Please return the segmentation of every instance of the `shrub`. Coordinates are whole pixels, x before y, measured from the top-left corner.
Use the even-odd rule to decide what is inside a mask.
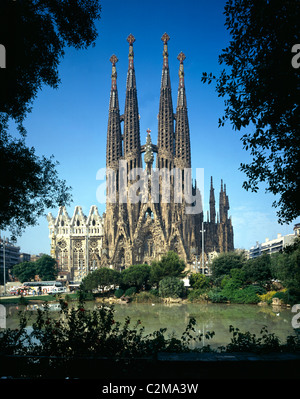
[[[210,278],[204,275],[205,274],[197,273],[192,273],[189,277],[189,282],[192,288],[195,289],[202,289],[208,287]]]
[[[166,277],[160,281],[159,284],[159,295],[162,297],[169,297],[176,298],[181,297],[185,294],[184,293],[185,290],[183,281],[176,277]]]
[[[130,296],[134,295],[137,291],[136,287],[131,287],[126,290],[124,295],[126,296]]]
[[[156,291],[157,290],[152,290],[150,291],[144,291],[139,293],[135,295],[134,300],[134,302],[141,303],[160,303],[161,301],[161,300],[158,296],[158,294],[156,295],[150,292],[152,291]]]
[[[124,294],[124,290],[119,288],[119,289],[116,290],[114,295],[118,298],[121,298]]]
[[[192,302],[201,301],[205,299],[207,299],[207,295],[206,295],[204,290],[202,289],[192,289],[188,294],[188,300]]]
[[[260,296],[259,298],[258,293],[261,293],[261,287],[257,286],[250,285],[242,289],[238,289],[234,291],[231,291],[227,297],[228,298],[230,302],[234,303],[247,304],[254,304],[259,302],[260,300]]]
[[[228,301],[226,297],[222,294],[222,290],[218,288],[213,288],[215,289],[210,290],[207,294],[209,300],[214,303],[224,303]]]
[[[279,291],[274,293],[273,298],[277,298],[281,300],[282,302],[286,304],[289,303],[289,291],[285,289],[286,290]]]
[[[268,291],[267,293],[259,295],[260,300],[263,302],[267,302],[269,305],[272,301],[273,296],[276,294],[276,291]]]

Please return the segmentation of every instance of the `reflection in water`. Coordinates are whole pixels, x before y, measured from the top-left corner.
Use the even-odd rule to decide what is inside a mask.
[[[291,324],[293,313],[288,309],[274,309],[269,306],[262,307],[255,305],[213,304],[176,304],[172,305],[154,304],[137,304],[132,303],[124,305],[115,305],[115,320],[122,322],[126,316],[130,317],[132,327],[139,319],[145,328],[145,335],[161,328],[167,328],[166,336],[173,333],[180,338],[189,321],[190,317],[194,317],[197,323],[196,328],[198,333],[215,332],[214,337],[209,340],[205,339],[200,345],[207,344],[214,348],[228,344],[232,335],[229,332],[229,326],[231,325],[243,332],[248,331],[259,335],[262,327],[266,326],[269,333],[273,333],[280,338],[283,343],[288,335],[294,335],[294,330]],[[32,324],[36,316],[36,311],[37,305],[23,306],[7,305],[7,328],[18,328],[18,312],[25,309],[30,316],[29,326]],[[51,304],[50,310],[53,310],[53,317],[59,317],[59,304]],[[97,304],[93,302],[86,302],[86,308],[93,309]]]

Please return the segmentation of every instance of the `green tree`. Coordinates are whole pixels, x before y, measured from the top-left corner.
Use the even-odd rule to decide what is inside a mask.
[[[203,73],[202,81],[210,83],[215,80],[217,95],[225,98],[225,106],[224,115],[219,120],[219,125],[223,126],[226,121],[230,122],[236,131],[248,128],[241,137],[243,147],[252,157],[252,163],[241,163],[240,170],[245,173],[247,179],[242,186],[247,190],[257,191],[260,182],[266,182],[266,191],[276,195],[273,206],[278,208],[277,215],[280,223],[290,222],[300,214],[299,190],[300,172],[299,162],[300,158],[300,142],[299,127],[300,123],[299,100],[300,71],[292,66],[292,48],[295,44],[300,43],[299,28],[300,2],[291,0],[227,0],[224,12],[226,18],[225,25],[231,36],[229,44],[219,56],[219,63],[225,67],[217,78],[211,74]]]
[[[129,267],[121,272],[121,286],[124,287],[136,287],[137,290],[140,290],[148,285],[150,274],[150,266],[145,264],[140,264],[142,265],[133,265]]]
[[[103,293],[107,287],[114,286],[114,287],[119,283],[120,277],[120,273],[115,270],[103,267],[102,267],[90,273],[83,279],[82,284],[83,289],[87,291],[92,291],[92,290],[100,288],[100,289]]]
[[[2,132],[0,132],[0,169],[4,172],[0,174],[0,229],[4,230],[8,229],[13,236],[20,235],[23,230],[29,225],[35,225],[39,217],[44,215],[46,209],[58,206],[69,204],[71,198],[70,189],[64,180],[59,179],[56,168],[57,164],[52,157],[48,159],[44,157],[38,157],[35,153],[35,149],[26,147],[24,139],[16,139],[10,138]]]
[[[212,278],[215,280],[224,276],[225,275],[230,275],[230,270],[233,269],[239,269],[243,267],[246,261],[246,257],[244,252],[229,252],[225,253],[222,253],[217,257],[213,259],[211,266],[212,274]]]
[[[246,277],[246,279],[253,283],[260,283],[264,285],[268,283],[272,278],[271,267],[270,269],[271,263],[271,258],[269,254],[265,254],[253,259],[249,259],[243,267]]]
[[[26,281],[30,281],[33,280],[36,274],[36,266],[35,262],[23,262],[13,266],[12,273],[18,280],[22,283]]]
[[[189,282],[192,288],[195,289],[204,289],[208,287],[209,285],[209,278],[203,274],[199,273],[192,273],[189,277]]]
[[[35,154],[35,149],[27,146],[25,140],[26,133],[23,123],[27,114],[31,112],[33,101],[44,85],[57,89],[60,82],[58,70],[59,64],[64,55],[66,47],[73,47],[77,49],[83,49],[95,44],[97,33],[95,22],[100,19],[101,6],[98,0],[41,0],[21,1],[1,0],[0,7],[0,33],[1,43],[5,46],[7,54],[7,67],[1,70],[0,81],[0,162],[0,230],[10,230],[13,235],[20,235],[26,226],[36,224],[38,219],[46,209],[63,205],[68,205],[71,199],[70,190],[65,181],[58,178],[57,165],[53,158],[39,157]],[[10,122],[15,122],[21,135],[18,139],[9,134],[9,126]]]
[[[167,297],[178,298],[183,296],[185,291],[184,285],[183,281],[176,277],[172,277],[170,276],[162,279],[159,283],[159,295],[162,297]]]
[[[166,255],[162,256],[161,261],[153,261],[151,265],[150,278],[150,282],[152,285],[155,284],[158,286],[160,280],[167,276],[174,277],[182,277],[186,274],[183,273],[185,268],[185,264],[183,260],[179,258],[178,254],[170,250]]]
[[[95,22],[100,19],[101,6],[99,0],[42,0],[20,1],[2,0],[0,7],[0,32],[1,42],[7,50],[7,67],[0,76],[0,82],[1,92],[0,96],[1,128],[7,127],[7,122],[10,117],[19,124],[19,129],[24,133],[22,123],[26,116],[31,110],[31,106],[43,84],[57,89],[60,82],[58,70],[59,64],[65,53],[65,47],[73,47],[77,49],[83,49],[95,44],[97,33]]]
[[[271,269],[273,274],[276,279],[280,280],[283,285],[288,289],[290,294],[293,298],[293,300],[296,304],[300,299],[300,241],[298,238],[294,244],[286,248],[283,252],[272,255],[271,260]]]
[[[55,280],[57,276],[58,272],[57,267],[57,261],[50,256],[45,254],[35,262],[36,272],[40,279],[44,281],[48,281]]]

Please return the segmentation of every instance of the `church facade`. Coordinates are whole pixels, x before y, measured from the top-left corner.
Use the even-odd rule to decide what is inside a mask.
[[[93,251],[93,260],[97,267],[106,266],[119,269],[135,264],[149,263],[171,250],[175,251],[191,268],[196,259],[203,265],[208,259],[210,254],[234,250],[232,219],[228,217],[229,201],[225,185],[222,180],[219,196],[219,211],[216,213],[216,203],[212,177],[210,185],[209,210],[205,221],[199,187],[191,176],[191,146],[184,73],[184,65],[185,55],[181,52],[177,58],[179,62],[179,80],[175,113],[173,108],[169,66],[168,42],[170,37],[165,33],[162,37],[163,45],[163,60],[158,117],[157,145],[152,143],[151,132],[147,129],[146,142],[143,146],[141,140],[136,76],[135,75],[133,46],[135,39],[133,35],[128,35],[129,52],[124,113],[120,113],[117,84],[116,55],[111,56],[112,69],[107,134],[106,161],[106,211],[101,218],[95,206],[83,223],[86,232],[91,229],[91,221],[99,225],[99,232],[93,238],[82,230],[82,263],[86,262],[87,268],[91,265],[91,243],[97,241],[97,251]],[[55,232],[66,210],[61,207],[59,216],[55,219],[51,216],[48,217],[53,256],[56,256],[60,239]],[[73,217],[68,224],[72,227],[69,232],[73,231],[80,217]],[[69,269],[77,266],[72,266],[73,255],[68,252]],[[70,250],[75,246],[69,238],[67,246]],[[78,242],[79,238],[74,238],[73,242]]]

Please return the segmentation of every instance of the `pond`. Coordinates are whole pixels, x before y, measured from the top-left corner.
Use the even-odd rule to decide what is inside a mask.
[[[196,319],[196,330],[202,333],[211,332],[215,332],[214,337],[209,340],[205,339],[199,345],[209,345],[213,348],[229,344],[232,335],[229,331],[230,324],[244,332],[249,331],[259,335],[263,325],[267,327],[269,333],[273,333],[280,338],[281,342],[285,342],[287,336],[296,334],[291,323],[294,314],[288,309],[274,308],[270,306],[247,305],[225,304],[174,304],[170,305],[158,304],[140,304],[131,303],[122,305],[114,305],[115,313],[115,320],[122,322],[126,316],[130,317],[132,327],[140,319],[141,325],[145,327],[145,335],[161,328],[167,328],[166,336],[174,333],[179,339],[185,329],[191,317]],[[32,305],[25,307],[10,305],[6,305],[6,309],[7,319],[6,324],[7,328],[18,328],[18,312],[25,308],[32,316],[31,321],[36,313]],[[85,307],[92,309],[99,304],[92,302],[87,302]],[[58,318],[57,305],[53,305],[53,316]]]

